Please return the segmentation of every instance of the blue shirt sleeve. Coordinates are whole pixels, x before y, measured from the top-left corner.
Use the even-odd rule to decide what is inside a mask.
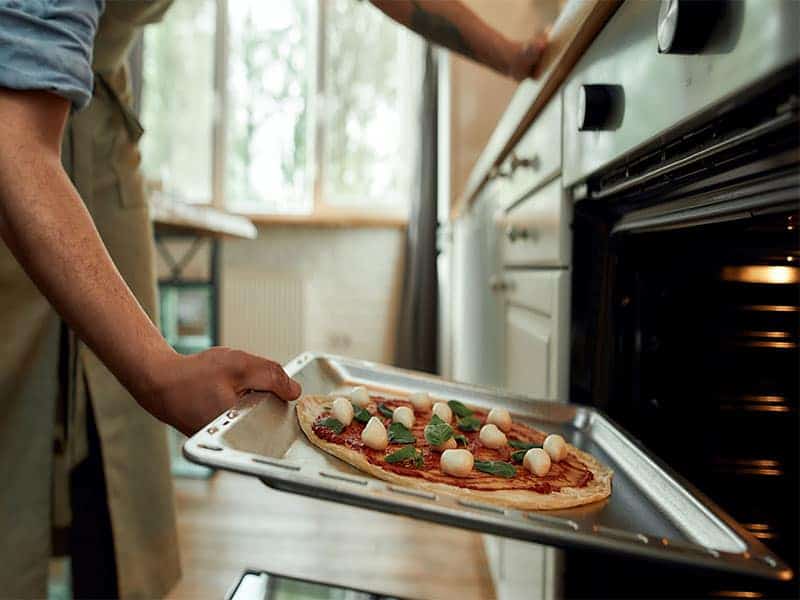
[[[40,90],[52,92],[69,100],[75,109],[81,109],[89,103],[93,90],[92,49],[99,18],[104,8],[104,0],[0,0],[0,87],[22,90]]]

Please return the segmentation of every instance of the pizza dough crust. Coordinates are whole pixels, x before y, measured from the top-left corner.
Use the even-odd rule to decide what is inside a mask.
[[[487,491],[464,488],[448,484],[428,481],[421,478],[402,475],[389,471],[369,462],[366,457],[359,452],[338,444],[321,439],[313,432],[313,425],[320,416],[329,411],[331,399],[326,396],[307,395],[302,397],[297,401],[296,408],[299,424],[303,431],[312,443],[326,452],[370,475],[393,484],[438,493],[453,495],[466,500],[488,503],[521,510],[555,510],[581,506],[602,500],[610,496],[613,471],[588,454],[567,443],[568,452],[577,456],[593,474],[593,479],[584,487],[567,487],[555,492],[544,494],[526,490],[507,490]]]

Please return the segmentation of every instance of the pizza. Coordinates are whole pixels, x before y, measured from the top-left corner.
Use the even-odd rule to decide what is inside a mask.
[[[613,472],[591,455],[565,442],[561,436],[544,432],[512,419],[507,410],[499,408],[488,411],[453,400],[436,401],[426,394],[412,394],[403,398],[372,395],[363,387],[327,396],[307,395],[297,401],[296,409],[300,427],[314,445],[368,474],[391,483],[522,510],[550,510],[581,506],[610,497]]]

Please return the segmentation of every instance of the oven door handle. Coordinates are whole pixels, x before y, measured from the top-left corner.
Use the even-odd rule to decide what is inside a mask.
[[[711,157],[740,144],[752,141],[761,136],[778,130],[794,122],[798,116],[793,110],[781,114],[750,129],[690,154],[661,165],[651,170],[636,176],[629,177],[617,184],[591,193],[592,198],[600,199],[623,192],[634,187],[641,185],[685,166]]]

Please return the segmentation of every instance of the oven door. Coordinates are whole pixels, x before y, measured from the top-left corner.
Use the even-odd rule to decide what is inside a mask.
[[[716,105],[633,152],[614,157],[603,169],[588,172],[572,190],[575,197],[570,401],[601,408],[637,435],[642,443],[724,508],[752,534],[798,569],[798,383],[800,379],[800,237],[800,142],[798,135],[797,64],[758,82],[759,94],[744,93],[739,102]],[[665,596],[791,597],[797,594],[798,579],[772,586],[734,578],[672,578],[659,569],[573,553],[567,557],[567,595],[621,596],[650,595],[654,582]],[[592,144],[593,133],[577,144]]]

